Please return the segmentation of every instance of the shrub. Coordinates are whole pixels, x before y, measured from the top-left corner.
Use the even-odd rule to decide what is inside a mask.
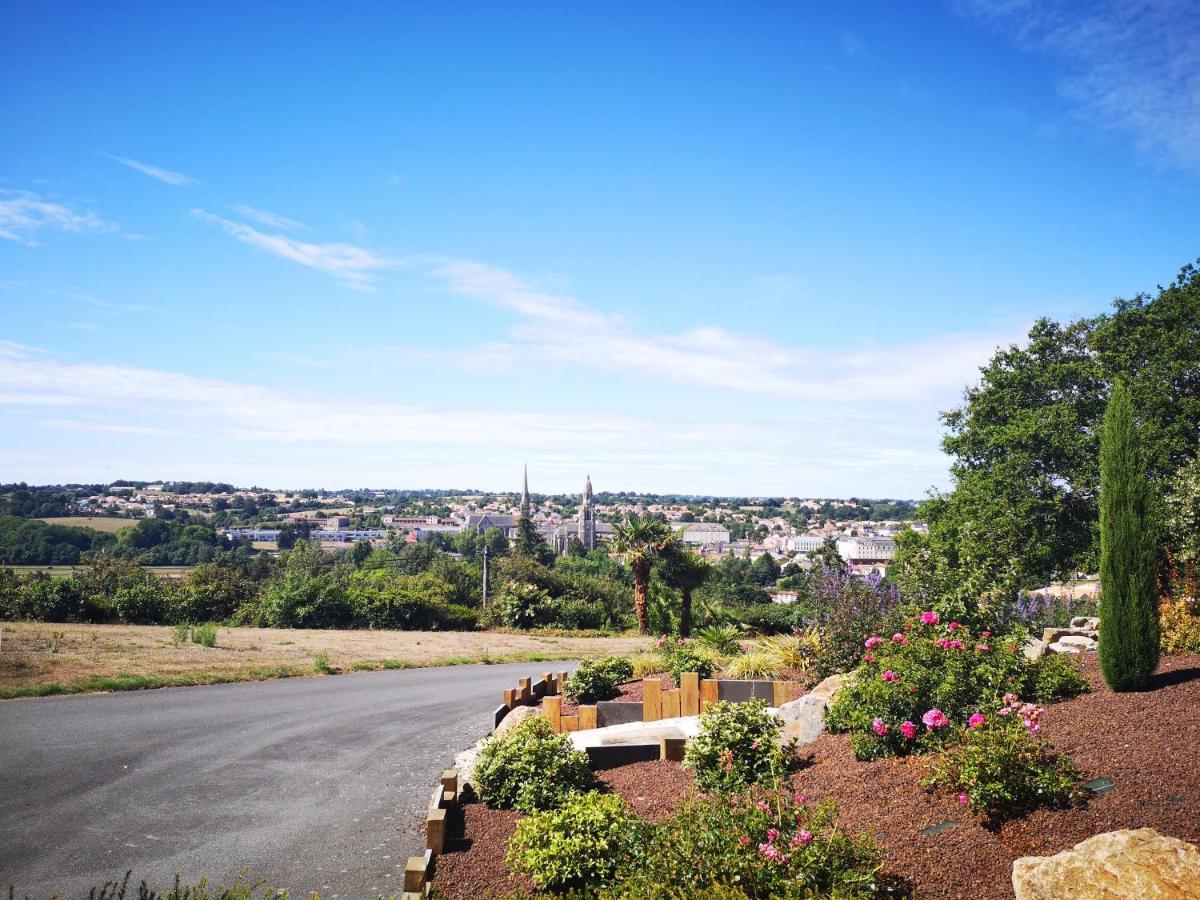
[[[1040,806],[1064,807],[1081,798],[1081,773],[1067,756],[1055,753],[1052,746],[1035,738],[1042,709],[1014,698],[995,713],[975,716],[976,726],[955,730],[955,735],[932,760],[925,784],[928,788],[943,787],[958,792],[960,802],[995,822]]]
[[[202,646],[210,648],[215,647],[218,627],[215,623],[208,622],[196,626],[192,629],[191,636],[192,642]]]
[[[656,828],[634,872],[611,891],[618,898],[667,898],[677,900],[696,898],[802,898],[823,897],[854,898],[874,896],[883,856],[868,836],[853,841],[837,824],[837,808],[830,800],[816,804],[784,792],[761,792],[732,795],[713,795],[687,802],[672,818]]]
[[[729,656],[741,652],[741,646],[739,640],[742,632],[735,624],[708,626],[697,631],[696,640],[699,645],[709,648],[724,656]]]
[[[668,654],[668,669],[677,686],[681,683],[681,676],[685,673],[697,673],[701,679],[710,678],[714,670],[713,659],[709,656],[700,652],[688,644],[681,642],[670,647]]]
[[[845,569],[823,568],[815,580],[812,603],[816,614],[810,625],[815,625],[821,633],[821,652],[815,661],[814,674],[818,677],[849,671],[858,663],[864,641],[871,635],[892,633],[903,621],[898,591],[893,587],[883,586],[880,576],[873,574],[861,579]]]
[[[172,642],[176,645],[182,645],[188,642],[191,630],[191,626],[185,622],[177,624],[173,627],[172,638]]]
[[[766,635],[791,632],[796,623],[796,611],[787,605],[766,602],[749,604],[737,610],[736,614],[738,619],[747,629],[762,635]]]
[[[1023,680],[1024,693],[1036,702],[1044,703],[1089,692],[1090,686],[1072,656],[1067,654],[1049,654],[1038,659],[1029,666],[1030,671]]]
[[[595,780],[589,767],[586,755],[574,749],[567,735],[554,733],[547,719],[537,716],[526,720],[515,728],[489,741],[481,751],[474,775],[481,799],[489,806],[495,808],[511,808],[526,812],[560,807],[572,793],[586,791],[594,786]]]
[[[697,784],[702,790],[737,791],[751,785],[769,784],[781,778],[787,767],[791,749],[780,746],[782,722],[768,711],[766,704],[759,699],[737,704],[721,702],[709,707],[699,718],[699,732],[685,750],[684,766],[693,770]]]
[[[632,667],[633,677],[640,678],[663,673],[668,671],[670,663],[667,654],[657,651],[646,651],[639,653],[632,654],[627,658]]]
[[[1100,517],[1101,635],[1097,654],[1105,680],[1115,692],[1144,689],[1159,662],[1160,644],[1157,598],[1158,539],[1152,508],[1155,499],[1141,458],[1132,402],[1126,385],[1118,380],[1112,387],[1103,423],[1100,452]]]
[[[598,630],[604,628],[608,623],[608,615],[604,606],[594,602],[576,599],[565,599],[558,603],[554,612],[554,625],[561,629],[574,630]]]
[[[627,660],[613,656],[584,660],[576,671],[563,682],[562,693],[573,702],[589,704],[602,700],[611,699],[619,694],[618,685],[632,677],[633,669]]]
[[[956,622],[942,623],[934,612],[925,612],[889,638],[873,636],[866,640],[861,663],[852,680],[839,691],[825,719],[830,730],[852,733],[852,748],[861,760],[935,748],[954,726],[966,724],[967,718],[981,708],[996,706],[1006,693],[1035,697],[1063,696],[1087,685],[1062,662],[1028,662],[1015,639],[999,638],[984,630],[977,637]]]
[[[778,636],[764,639],[759,642],[759,647],[776,658],[781,668],[807,674],[818,665],[822,652],[822,643],[820,631],[815,628],[810,628],[799,634]]]
[[[743,679],[775,679],[780,673],[782,667],[778,657],[764,649],[752,649],[733,658],[725,668],[724,674],[730,678]]]
[[[489,613],[497,618],[500,624],[511,628],[528,629],[543,627],[553,622],[556,609],[548,590],[532,583],[511,581],[504,584],[498,592]]]
[[[558,809],[535,812],[518,822],[508,848],[507,861],[514,870],[527,873],[540,889],[582,888],[608,884],[636,859],[644,837],[645,824],[630,811],[619,795],[593,792],[569,795]]]
[[[1161,649],[1164,654],[1185,654],[1200,653],[1200,608],[1194,601],[1180,600],[1163,603],[1160,612],[1160,635]]]

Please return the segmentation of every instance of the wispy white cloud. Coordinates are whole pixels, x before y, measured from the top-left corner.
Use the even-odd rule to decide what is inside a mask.
[[[265,226],[285,230],[293,230],[304,229],[308,227],[297,221],[269,211],[261,210],[245,204],[235,204],[232,208],[242,216]]]
[[[903,482],[917,492],[945,469],[928,423],[915,424],[902,417],[860,421],[836,412],[731,419],[710,413],[651,418],[597,410],[532,412],[408,405],[342,395],[328,396],[134,366],[69,361],[11,342],[0,342],[0,405],[12,421],[21,421],[20,440],[6,449],[23,457],[22,473],[37,469],[71,481],[92,471],[76,454],[34,463],[34,431],[45,429],[95,434],[97,440],[120,441],[123,435],[172,442],[165,444],[105,444],[105,469],[118,460],[128,473],[158,469],[169,458],[172,470],[228,472],[214,461],[214,452],[230,459],[261,461],[245,479],[276,484],[300,471],[309,485],[362,477],[381,484],[461,482],[504,484],[526,457],[542,468],[545,486],[573,486],[584,457],[594,476],[614,486],[699,490],[803,492],[820,472],[822,488],[862,493]],[[355,460],[353,476],[344,467],[350,447]]]
[[[31,192],[0,190],[0,238],[32,246],[36,246],[39,233],[45,231],[82,232],[111,232],[117,230],[117,226],[88,211],[77,211],[61,203],[51,201]]]
[[[1011,35],[1021,46],[1063,61],[1068,72],[1058,87],[1083,118],[1098,127],[1131,135],[1141,151],[1190,167],[1200,166],[1200,23],[1193,0],[1103,0],[1082,4],[1068,0],[958,0],[955,5],[961,14]]]
[[[134,159],[108,154],[109,158],[119,163],[164,183],[174,186],[192,186],[200,184],[198,180],[189,176],[176,172],[158,167]]]
[[[533,354],[571,367],[588,366],[607,372],[663,379],[672,383],[699,388],[719,388],[737,392],[813,402],[878,405],[886,402],[913,405],[952,402],[998,345],[1014,342],[1020,333],[948,335],[886,347],[807,348],[785,345],[761,336],[736,333],[716,326],[697,326],[678,333],[656,333],[638,328],[620,317],[603,313],[569,296],[546,291],[503,269],[465,260],[439,260],[428,272],[454,294],[482,301],[515,314],[518,320],[509,331],[524,359]]]
[[[117,303],[97,297],[77,287],[68,287],[61,292],[64,296],[96,308],[110,312],[141,312],[150,309],[146,304],[133,304]]]
[[[328,273],[347,286],[357,290],[372,290],[371,273],[394,266],[398,261],[388,259],[364,248],[344,243],[313,243],[300,241],[284,235],[266,233],[244,224],[231,221],[201,209],[192,209],[191,214],[200,220],[219,226],[234,238],[292,262]]]

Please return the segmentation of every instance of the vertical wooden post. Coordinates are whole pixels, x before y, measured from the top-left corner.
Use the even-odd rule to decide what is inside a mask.
[[[554,732],[558,732],[561,730],[560,725],[562,698],[556,695],[543,698],[542,705],[542,714],[549,722]]]
[[[531,688],[531,678],[527,677],[519,678],[518,687],[521,704],[528,704],[532,697]]]
[[[791,682],[779,681],[773,682],[773,706],[777,708],[796,699],[797,689],[798,686]]]
[[[540,679],[545,683],[547,696],[557,693],[556,687],[552,673],[548,672],[540,674]]]
[[[680,689],[664,690],[661,695],[661,713],[663,719],[680,717],[680,700],[681,694]]]
[[[700,684],[700,711],[702,712],[717,703],[719,699],[719,694],[718,681],[714,679],[703,679]]]
[[[560,671],[556,673],[556,683],[559,693],[561,693],[563,689],[563,685],[569,674],[565,671]]]
[[[643,679],[643,721],[657,721],[662,717],[661,702],[661,681],[655,677],[650,679]]]
[[[579,720],[579,730],[593,729],[597,727],[597,707],[594,705],[581,705],[578,710]]]
[[[691,716],[698,715],[700,711],[699,688],[699,677],[697,673],[682,673],[680,681],[681,698],[680,703],[680,716]]]
[[[570,716],[560,716],[560,730],[564,733],[574,732],[579,730],[579,715],[572,715]]]
[[[443,791],[443,805],[452,805],[458,802],[458,769],[447,769],[442,772],[441,776],[441,780]]]
[[[444,853],[445,835],[446,810],[442,808],[432,808],[428,811],[426,827],[427,848],[437,854]]]
[[[660,759],[678,762],[682,762],[684,757],[686,742],[684,738],[676,738],[664,737],[660,739]]]
[[[505,689],[503,693],[503,702],[505,706],[511,710],[517,705],[519,693],[516,689]]]

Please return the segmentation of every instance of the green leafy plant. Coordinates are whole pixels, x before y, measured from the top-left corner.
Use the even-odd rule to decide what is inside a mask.
[[[955,734],[931,760],[925,785],[930,788],[941,787],[959,792],[959,801],[994,823],[1040,806],[1063,807],[1079,801],[1084,796],[1079,786],[1083,776],[1069,757],[1056,753],[1051,745],[1035,737],[1041,710],[1031,704],[1023,704],[1014,698],[994,714],[976,716],[977,726],[954,730]]]
[[[1112,387],[1104,419],[1100,450],[1100,520],[1101,632],[1098,654],[1105,680],[1114,691],[1144,690],[1158,663],[1160,651],[1159,618],[1156,580],[1159,550],[1152,491],[1141,454],[1131,397],[1123,381],[1118,380]]]
[[[810,628],[798,634],[777,636],[763,639],[758,642],[758,647],[776,658],[781,668],[807,674],[815,669],[819,663],[823,649],[822,638],[818,629]]]
[[[700,645],[708,647],[722,655],[728,656],[741,652],[741,646],[739,640],[741,633],[740,629],[733,624],[714,625],[699,629],[696,635],[696,640]]]
[[[782,670],[782,666],[778,657],[763,649],[751,649],[732,658],[726,666],[724,672],[727,677],[737,679],[776,679]]]
[[[1042,703],[1090,692],[1090,685],[1072,656],[1068,654],[1050,654],[1040,658],[1032,663],[1023,681],[1024,693],[1034,701]]]
[[[977,634],[956,622],[944,623],[934,611],[924,611],[890,637],[874,636],[867,639],[856,674],[838,693],[825,719],[831,731],[852,733],[851,745],[859,759],[931,750],[981,708],[997,706],[1006,693],[1046,700],[1087,688],[1082,678],[1059,662],[1029,662],[1020,651],[1019,637],[999,637],[985,630]]]
[[[677,685],[680,684],[681,675],[685,673],[697,673],[701,679],[711,678],[714,670],[714,665],[712,657],[699,651],[690,645],[681,642],[669,647],[668,652],[668,670]]]
[[[710,795],[686,803],[671,819],[656,827],[634,872],[610,891],[613,897],[631,900],[649,897],[683,900],[694,898],[812,898],[817,897],[862,898],[875,896],[883,855],[867,835],[854,841],[838,826],[836,806],[830,801],[815,803],[785,791],[759,791],[728,795]]]
[[[693,770],[697,785],[704,790],[737,791],[751,785],[762,785],[775,782],[786,772],[791,755],[791,749],[780,744],[782,722],[768,711],[766,704],[759,699],[737,704],[720,702],[710,707],[700,715],[698,735],[687,745],[683,765]]]
[[[558,808],[574,793],[588,790],[594,786],[595,778],[589,767],[586,755],[574,749],[567,735],[554,733],[549,722],[539,715],[526,720],[515,728],[489,741],[482,750],[474,774],[474,779],[481,798],[489,806],[495,808],[511,808],[527,812]]]
[[[190,631],[190,625],[187,623],[180,623],[173,626],[172,637],[172,642],[176,645],[182,645],[188,642]]]
[[[332,674],[334,670],[330,663],[328,652],[320,651],[314,655],[313,664],[313,670],[319,674]]]
[[[508,848],[507,861],[514,870],[528,874],[540,889],[583,888],[606,885],[630,866],[637,857],[644,839],[645,823],[631,812],[619,795],[593,792],[569,795],[558,809],[535,812],[518,822]]]
[[[596,659],[584,660],[576,671],[565,680],[562,689],[563,694],[572,702],[588,704],[611,699],[619,694],[618,685],[633,676],[633,666],[622,657],[608,656]]]
[[[632,667],[633,677],[642,678],[667,672],[670,664],[667,654],[657,651],[645,651],[631,655],[627,658]]]
[[[197,625],[191,630],[191,641],[201,646],[210,648],[215,647],[216,643],[218,627],[215,623],[208,622]]]

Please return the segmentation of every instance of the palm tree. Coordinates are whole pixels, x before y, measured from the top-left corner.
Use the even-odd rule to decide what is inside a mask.
[[[678,547],[665,555],[662,575],[668,584],[681,592],[681,606],[679,628],[680,636],[686,638],[690,636],[692,621],[692,592],[706,583],[713,574],[714,568],[710,561],[690,550]]]
[[[647,589],[652,564],[674,547],[678,539],[666,522],[653,518],[630,515],[625,523],[615,524],[610,544],[611,552],[622,557],[630,567],[634,582],[635,609],[639,630],[642,634],[648,634],[649,626],[646,605]]]

